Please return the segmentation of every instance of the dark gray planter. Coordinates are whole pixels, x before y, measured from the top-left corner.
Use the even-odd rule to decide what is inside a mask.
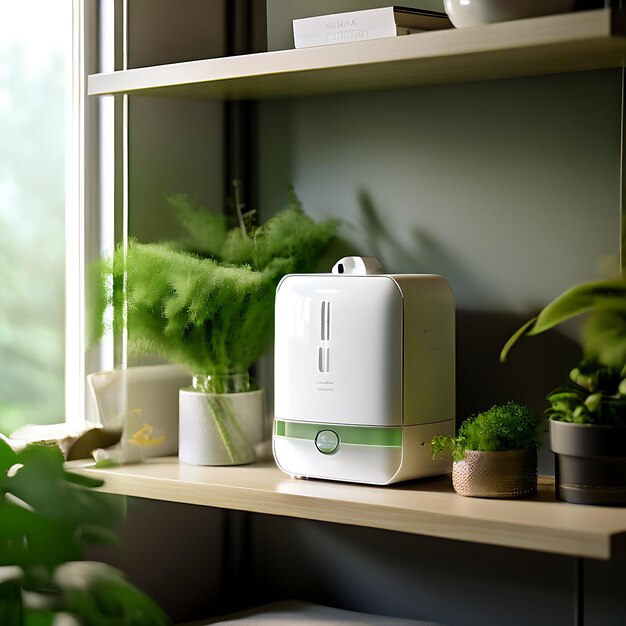
[[[551,420],[550,425],[551,450],[555,453],[555,485],[557,498],[570,503],[604,505],[626,505],[626,426],[610,426],[586,424],[577,424]]]

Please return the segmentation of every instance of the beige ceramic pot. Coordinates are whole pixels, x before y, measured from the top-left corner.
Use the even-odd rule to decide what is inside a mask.
[[[467,451],[465,460],[453,462],[452,480],[455,491],[461,495],[465,496],[495,498],[504,498],[523,497],[533,495],[537,492],[537,453],[535,448],[496,452],[474,451]]]

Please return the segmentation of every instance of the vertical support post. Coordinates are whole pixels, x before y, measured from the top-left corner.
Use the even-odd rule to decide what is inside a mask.
[[[621,109],[620,114],[621,128],[620,141],[621,145],[620,166],[620,197],[619,201],[620,207],[620,245],[619,260],[621,276],[626,278],[626,178],[625,174],[626,158],[626,135],[625,118],[626,96],[626,68],[621,68]]]
[[[128,241],[129,183],[129,98],[127,94],[115,95],[114,126],[115,143],[114,204],[113,237],[115,246],[122,244],[125,250]],[[114,60],[115,70],[128,70],[128,63],[129,28],[128,21],[128,0],[115,0],[114,53]],[[127,368],[127,337],[125,331],[121,335],[115,333],[113,339],[113,367]],[[119,287],[126,291],[125,284]]]
[[[232,197],[233,193],[232,181],[239,179],[242,183],[242,201],[249,210],[253,205],[255,177],[253,165],[255,104],[250,101],[231,100],[224,103],[225,128],[224,145],[225,197]],[[226,26],[226,56],[250,54],[254,49],[253,10],[251,0],[230,0],[225,4]]]
[[[578,556],[575,560],[574,570],[575,580],[574,599],[575,601],[574,626],[584,626],[584,558]]]
[[[230,613],[246,609],[255,603],[256,596],[251,577],[251,513],[244,511],[229,510],[222,510],[222,539],[221,590],[220,597],[221,601],[220,612]],[[240,591],[245,588],[245,595]]]
[[[234,191],[232,184],[234,180],[242,181],[241,199],[248,210],[254,206],[255,188],[254,152],[255,140],[255,102],[233,100],[224,102],[224,198],[233,197]],[[250,578],[251,528],[251,516],[249,512],[224,510],[223,515],[223,528],[222,539],[223,551],[222,578],[223,590],[221,596],[224,603],[223,609],[228,612],[243,609],[240,589],[246,589],[247,602],[252,599]],[[249,54],[255,50],[253,24],[254,4],[253,0],[226,0],[224,4],[225,8],[226,56]]]

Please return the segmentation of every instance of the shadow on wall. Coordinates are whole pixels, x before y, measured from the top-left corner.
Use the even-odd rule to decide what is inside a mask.
[[[412,246],[401,243],[385,223],[368,192],[361,189],[358,193],[358,201],[361,214],[361,227],[364,233],[369,255],[378,257],[388,273],[413,273],[417,272],[432,273],[432,268],[437,268],[438,272],[449,280],[453,277],[455,294],[461,290],[465,293],[472,293],[474,298],[480,298],[481,285],[466,270],[463,263],[455,257],[454,251],[446,247],[425,230],[415,226],[411,230]]]
[[[571,339],[557,332],[553,332],[521,342],[511,354],[505,364],[499,363],[499,353],[506,340],[530,317],[498,312],[458,310],[457,315],[457,421],[492,405],[512,400],[525,404],[538,416],[548,407],[545,397],[550,391],[566,382],[569,372],[581,357],[580,347]]]
[[[506,340],[536,312],[531,311],[522,315],[504,311],[482,310],[467,310],[462,308],[457,308],[457,372],[456,391],[457,425],[464,419],[495,404],[513,400],[527,405],[539,417],[547,407],[545,397],[554,388],[565,383],[568,373],[581,357],[580,348],[573,340],[555,331],[520,343],[512,353],[506,365],[499,362],[499,354]],[[473,301],[480,301],[480,288],[458,258],[428,233],[417,227],[412,230],[414,245],[410,246],[399,241],[388,227],[367,192],[359,191],[361,222],[367,255],[376,256],[388,272],[432,272],[434,268],[450,280],[456,293],[470,293]],[[344,239],[332,250],[335,260],[346,254],[364,254]],[[546,444],[540,454],[545,459],[541,464],[543,471],[550,471],[551,458]]]

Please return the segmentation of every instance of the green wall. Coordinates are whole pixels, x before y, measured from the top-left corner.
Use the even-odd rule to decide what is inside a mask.
[[[293,183],[308,213],[316,218],[335,216],[341,218],[343,243],[335,252],[336,256],[349,252],[379,257],[388,272],[442,273],[453,285],[457,307],[457,420],[509,398],[526,403],[540,415],[545,408],[545,394],[563,382],[579,357],[575,327],[522,342],[503,366],[498,361],[499,350],[512,332],[555,296],[578,282],[601,277],[608,267],[616,267],[619,245],[620,71],[611,70],[494,81],[260,103],[259,115],[260,206],[266,215],[284,205],[286,184]],[[546,444],[540,455],[540,471],[552,472],[552,457]],[[336,259],[328,258],[325,272]]]

